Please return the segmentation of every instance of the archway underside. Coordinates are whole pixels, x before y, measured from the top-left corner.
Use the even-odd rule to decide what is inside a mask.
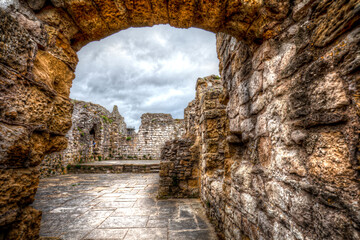
[[[68,97],[78,59],[75,52],[86,44],[127,28],[167,24],[181,28],[197,27],[217,33],[217,46],[222,80],[215,92],[205,80],[199,80],[196,99],[186,109],[197,114],[188,117],[199,122],[187,127],[196,133],[191,137],[195,143],[191,149],[199,153],[200,194],[211,216],[228,239],[358,239],[360,235],[359,178],[359,120],[358,116],[359,92],[359,5],[356,0],[343,1],[321,0],[296,1],[282,0],[259,1],[255,0],[181,0],[143,0],[137,1],[85,0],[13,1],[0,4],[0,88],[0,239],[37,239],[41,214],[31,207],[39,180],[39,165],[46,154],[64,149],[67,141],[65,135],[71,126],[72,105]]]

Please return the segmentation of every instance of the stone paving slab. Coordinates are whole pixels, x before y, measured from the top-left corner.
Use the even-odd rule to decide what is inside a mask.
[[[178,199],[160,200],[156,199],[159,178],[158,174],[146,174],[124,173],[122,174],[79,174],[58,176],[41,180],[33,207],[43,211],[40,235],[44,237],[57,237],[65,240],[92,239],[151,240],[217,240],[214,229],[206,217],[204,209],[199,199]]]

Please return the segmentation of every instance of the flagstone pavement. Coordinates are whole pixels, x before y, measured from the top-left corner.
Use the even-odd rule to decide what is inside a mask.
[[[152,240],[217,240],[214,229],[206,217],[204,209],[199,199],[180,199],[160,200],[156,199],[159,179],[159,174],[146,174],[124,173],[122,174],[75,174],[53,177],[41,180],[33,207],[43,211],[40,235],[44,237],[58,237],[62,239],[106,239],[139,240],[143,239]]]

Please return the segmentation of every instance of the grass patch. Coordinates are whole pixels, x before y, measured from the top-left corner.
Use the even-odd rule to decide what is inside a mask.
[[[114,120],[111,118],[106,117],[108,116],[102,115],[101,116],[101,117],[105,123],[110,123],[111,124]]]

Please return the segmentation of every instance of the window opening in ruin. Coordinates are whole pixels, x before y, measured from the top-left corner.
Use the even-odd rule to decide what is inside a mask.
[[[94,139],[96,138],[95,129],[95,125],[90,131],[90,135],[92,135]]]

